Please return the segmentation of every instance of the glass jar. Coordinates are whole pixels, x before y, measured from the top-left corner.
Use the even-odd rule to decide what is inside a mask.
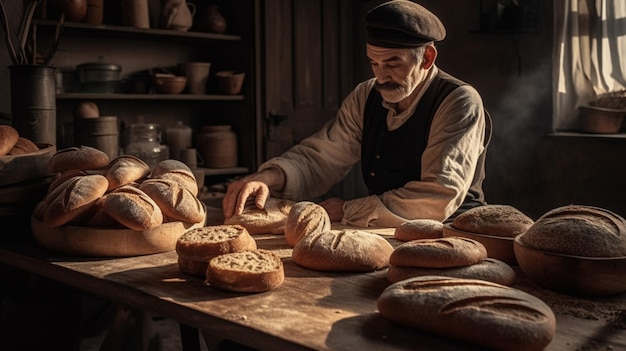
[[[165,133],[165,138],[166,143],[169,148],[170,152],[170,158],[178,160],[181,160],[181,151],[185,150],[192,147],[192,128],[188,126],[184,125],[182,121],[177,121],[175,126],[173,127],[166,128]]]
[[[159,124],[152,124],[131,124],[130,127],[129,142],[125,149],[125,154],[131,155],[140,158],[152,168],[160,162],[169,158],[169,148],[165,145],[161,145],[161,130]]]

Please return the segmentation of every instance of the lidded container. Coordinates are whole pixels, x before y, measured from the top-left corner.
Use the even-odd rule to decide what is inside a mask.
[[[204,161],[205,168],[222,168],[237,167],[238,161],[237,136],[230,125],[215,125],[213,126],[206,126],[202,127],[201,131],[197,136],[196,142],[197,148]]]
[[[130,124],[129,144],[125,147],[124,154],[131,155],[140,158],[152,168],[160,162],[169,158],[169,148],[165,145],[161,145],[161,129],[159,125],[151,123],[143,124]]]
[[[186,125],[181,121],[177,121],[175,126],[166,128],[165,141],[169,148],[170,154],[170,158],[180,160],[181,158],[180,152],[192,147],[192,128]]]

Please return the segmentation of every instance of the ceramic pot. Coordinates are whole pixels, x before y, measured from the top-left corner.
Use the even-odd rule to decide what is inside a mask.
[[[196,11],[196,6],[192,3],[187,3],[186,0],[164,0],[162,7],[161,18],[160,24],[161,28],[182,31],[187,31],[193,25],[193,17]]]
[[[199,13],[196,17],[198,22],[198,26],[199,30],[206,32],[212,33],[216,33],[221,34],[226,32],[227,25],[226,21],[224,17],[220,11],[218,5],[207,5],[202,14],[202,17]]]

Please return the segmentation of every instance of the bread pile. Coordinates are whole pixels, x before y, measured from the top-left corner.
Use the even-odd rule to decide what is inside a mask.
[[[119,156],[112,160],[103,151],[87,146],[81,146],[58,150],[50,159],[48,163],[49,172],[58,174],[49,187],[46,196],[39,202],[34,211],[34,217],[53,227],[65,225],[123,228],[141,231],[155,228],[166,222],[179,221],[190,223],[200,223],[205,221],[206,213],[203,205],[197,198],[198,190],[194,175],[184,163],[174,160],[161,161],[153,170],[141,159],[128,155]]]
[[[499,350],[526,351],[543,350],[552,340],[556,331],[556,321],[553,311],[541,300],[527,293],[510,287],[481,280],[455,278],[438,276],[424,276],[407,279],[393,284],[386,288],[377,300],[377,306],[381,315],[392,322],[411,327],[424,332],[451,338],[487,349]]]
[[[7,125],[0,125],[0,156],[13,155],[13,156],[26,154],[40,150],[39,148],[35,143],[28,139],[24,137],[20,136],[17,130],[11,126]]]
[[[288,216],[294,203],[293,201],[282,199],[268,198],[263,209],[258,209],[253,201],[249,201],[241,214],[225,219],[224,224],[233,225],[240,225],[246,228],[251,235],[260,234],[283,234]]]
[[[484,280],[504,285],[512,285],[516,276],[514,270],[504,262],[493,258],[488,258],[486,248],[479,242],[468,238],[458,237],[448,237],[435,239],[419,239],[406,242],[396,247],[389,259],[390,266],[387,272],[387,278],[389,282],[393,283],[414,277],[432,275]]]

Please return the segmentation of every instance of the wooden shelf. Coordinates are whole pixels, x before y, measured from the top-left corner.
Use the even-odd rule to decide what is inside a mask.
[[[111,93],[61,93],[57,95],[57,99],[64,100],[81,100],[85,99],[96,100],[156,100],[179,101],[244,101],[244,95],[224,95],[202,94],[133,94]]]
[[[205,175],[208,176],[221,175],[244,174],[251,172],[248,168],[244,167],[219,168],[207,168],[199,167],[197,168],[203,171],[204,171]]]

